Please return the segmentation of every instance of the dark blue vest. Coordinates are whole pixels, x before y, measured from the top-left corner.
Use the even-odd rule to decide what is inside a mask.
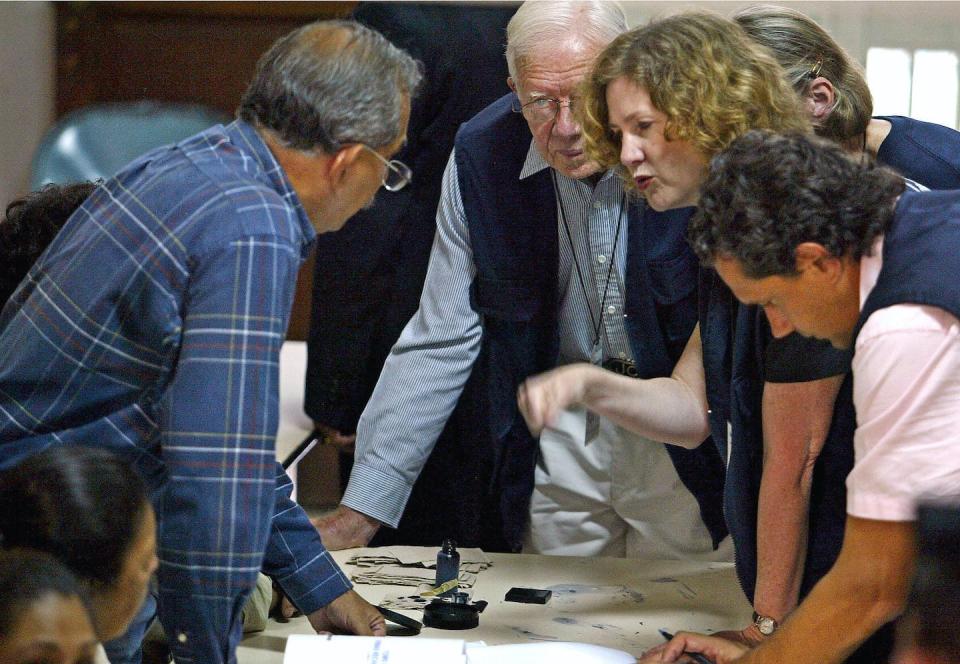
[[[960,273],[960,191],[942,191],[920,192],[907,191],[899,199],[892,224],[885,230],[882,267],[877,283],[865,301],[853,335],[854,343],[867,319],[878,310],[899,304],[909,303],[938,307],[960,318],[960,286],[952,276]],[[876,662],[892,650],[894,626],[891,622],[880,630],[847,661],[866,664]],[[863,654],[860,659],[856,659],[857,654]]]
[[[763,460],[763,442],[761,409],[764,380],[763,370],[766,345],[771,336],[765,315],[758,307],[740,305],[715,271],[703,268],[700,279],[701,334],[712,437],[724,455],[729,454],[724,500],[726,521],[735,545],[737,574],[746,596],[753,602],[757,568],[757,511]],[[814,469],[810,501],[808,547],[800,593],[805,596],[834,563],[841,547],[846,517],[845,478],[854,465],[852,441],[856,423],[852,405],[852,382],[849,373],[842,384],[828,437]]]
[[[877,159],[906,177],[922,184],[929,189],[960,189],[960,132],[950,128],[901,116],[878,117],[891,123],[891,130],[878,149]]]
[[[952,276],[960,273],[960,191],[913,192],[907,191],[899,198],[893,221],[884,236],[882,268],[877,282],[864,304],[854,334],[854,340],[870,315],[880,309],[903,303],[919,304],[938,307],[960,318],[960,286]]]
[[[399,528],[408,544],[414,535],[432,541],[441,530],[458,537],[463,545],[482,546],[489,550],[519,550],[527,520],[538,448],[537,441],[528,432],[516,404],[516,389],[526,377],[555,367],[559,353],[557,277],[559,256],[556,201],[548,169],[522,180],[518,179],[532,139],[524,118],[510,109],[513,94],[498,100],[461,128],[456,141],[456,163],[477,274],[471,288],[471,304],[483,319],[484,331],[480,353],[460,400],[414,490]],[[626,325],[641,378],[669,376],[696,322],[696,259],[684,240],[690,210],[659,216],[654,226],[646,219],[647,207],[639,201],[629,209],[625,305]],[[700,511],[716,545],[726,534],[722,513],[723,463],[714,445],[707,443],[694,450],[666,446],[682,481],[698,500]]]
[[[701,279],[701,324],[708,395],[712,412],[711,427],[715,440],[726,441],[726,420],[730,419],[733,438],[724,500],[727,519],[736,549],[737,572],[745,592],[752,602],[756,575],[756,509],[762,465],[762,433],[760,425],[760,405],[764,343],[771,337],[763,315],[756,307],[739,306],[714,272],[704,269]],[[885,235],[882,270],[877,284],[864,304],[854,337],[873,311],[899,303],[910,302],[940,307],[960,318],[960,287],[942,276],[960,272],[960,191],[922,192],[907,191],[901,196],[893,223]],[[810,511],[808,555],[801,587],[801,599],[833,565],[842,544],[846,512],[845,480],[854,463],[852,439],[857,424],[852,399],[852,376],[847,374],[837,399],[830,431],[814,472]],[[893,644],[893,625],[887,624],[845,661],[868,664],[886,661]]]
[[[728,420],[734,442],[727,470],[724,511],[736,548],[737,572],[745,592],[752,602],[756,575],[756,520],[763,455],[761,407],[765,347],[771,337],[765,315],[757,306],[741,307],[713,270],[704,269],[700,279],[700,318],[712,436],[726,456]],[[845,478],[853,466],[853,434],[857,424],[852,399],[852,378],[848,373],[836,398],[830,431],[814,470],[809,520],[808,552],[799,596],[804,597],[833,564],[841,548],[846,517]],[[960,188],[960,133],[951,129],[902,117],[883,117],[893,125],[890,133],[879,149],[878,159],[928,188]]]

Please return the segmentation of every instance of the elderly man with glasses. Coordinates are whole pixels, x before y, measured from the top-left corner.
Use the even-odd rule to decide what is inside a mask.
[[[446,537],[490,550],[542,552],[547,554],[730,558],[720,509],[723,465],[710,441],[695,450],[667,449],[579,411],[567,412],[537,439],[527,429],[515,403],[517,389],[526,377],[569,362],[594,361],[624,374],[645,377],[669,375],[696,321],[696,260],[684,241],[686,215],[670,216],[653,231],[644,228],[645,207],[625,194],[621,180],[587,159],[575,113],[576,91],[599,51],[627,27],[620,7],[610,2],[528,2],[520,7],[507,28],[508,93],[461,127],[446,172],[437,218],[438,230],[420,306],[392,350],[358,426],[355,464],[340,508],[316,523],[329,548],[381,543],[438,545]]]
[[[278,420],[278,366],[299,267],[318,233],[337,230],[383,186],[396,191],[410,180],[409,168],[390,160],[405,140],[411,97],[422,78],[418,64],[378,33],[351,21],[310,24],[278,40],[261,59],[234,121],[145,155],[96,188],[69,220],[3,308],[0,326],[0,469],[52,445],[92,445],[108,449],[130,463],[148,485],[158,517],[158,596],[149,598],[126,636],[107,645],[110,662],[140,662],[139,645],[147,622],[158,612],[176,661],[209,664],[235,661],[243,606],[262,566],[318,629],[384,635],[383,617],[357,594],[324,547],[302,509],[290,500],[291,483],[274,460]]]

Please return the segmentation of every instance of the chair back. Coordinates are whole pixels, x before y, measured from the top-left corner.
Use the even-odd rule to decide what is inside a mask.
[[[229,121],[229,116],[200,105],[174,104],[143,101],[139,102],[122,102],[92,105],[69,113],[59,120],[45,135],[34,156],[32,167],[31,189],[35,190],[48,183],[65,183],[109,177],[135,158],[157,147],[179,141],[218,123]]]

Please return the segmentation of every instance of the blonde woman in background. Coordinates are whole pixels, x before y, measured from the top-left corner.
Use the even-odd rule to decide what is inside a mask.
[[[791,84],[801,97],[812,118],[816,134],[837,142],[855,154],[866,154],[910,179],[930,189],[960,189],[960,133],[950,128],[901,116],[873,116],[872,97],[861,65],[837,43],[824,28],[807,16],[795,10],[771,5],[756,5],[737,12],[733,18],[751,38],[769,49],[784,69]]]

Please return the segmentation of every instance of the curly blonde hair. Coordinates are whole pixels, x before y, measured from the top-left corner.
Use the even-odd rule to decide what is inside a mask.
[[[581,88],[582,103],[578,110],[588,154],[605,168],[618,166],[620,159],[620,141],[609,129],[609,111],[606,97],[607,85],[622,76],[647,90],[654,106],[667,116],[665,136],[668,140],[689,140],[708,160],[728,146],[734,139],[752,129],[770,129],[776,131],[810,131],[810,122],[795,92],[788,84],[782,69],[768,51],[751,40],[736,23],[712,12],[692,11],[661,19],[623,34],[610,43],[599,56]]]

